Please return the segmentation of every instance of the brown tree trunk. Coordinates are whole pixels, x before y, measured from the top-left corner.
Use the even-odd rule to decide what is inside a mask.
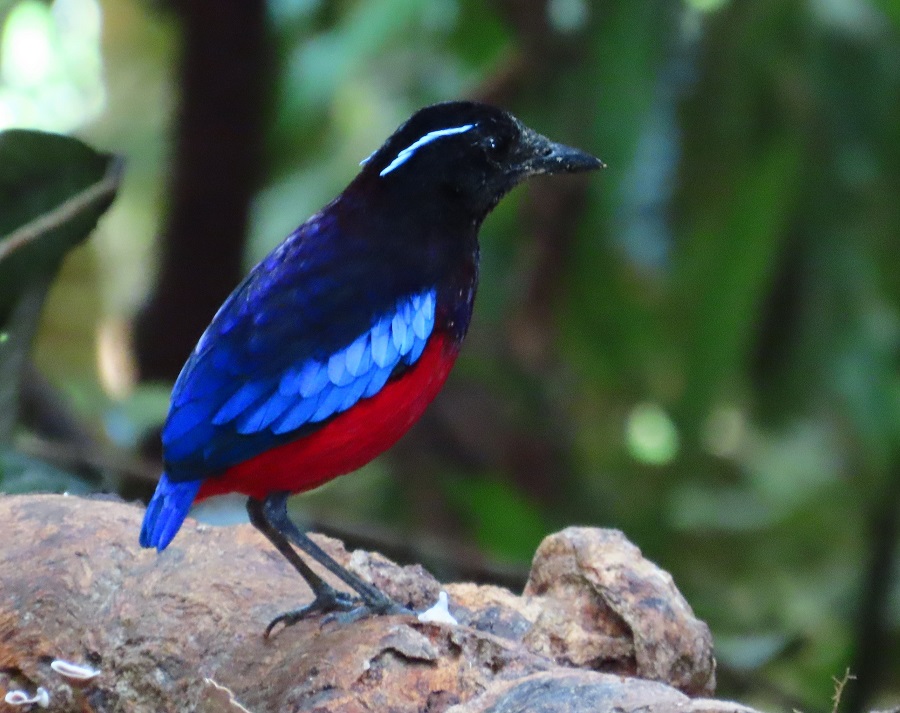
[[[135,323],[135,349],[141,380],[173,380],[215,312],[240,279],[250,202],[255,192],[260,172],[266,89],[270,80],[264,0],[225,2],[218,0],[184,0],[174,3],[182,20],[183,46],[180,67],[180,100],[170,192],[170,209],[160,240],[159,273],[155,290]]]

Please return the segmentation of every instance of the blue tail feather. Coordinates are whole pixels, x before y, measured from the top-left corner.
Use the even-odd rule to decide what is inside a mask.
[[[139,540],[142,547],[155,547],[159,551],[166,549],[180,528],[203,481],[171,482],[164,473],[145,513]]]

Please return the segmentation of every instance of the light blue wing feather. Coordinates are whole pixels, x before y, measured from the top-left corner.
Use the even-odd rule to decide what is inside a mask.
[[[346,345],[325,358],[309,358],[301,364],[292,364],[278,373],[239,384],[228,398],[211,412],[202,399],[175,400],[163,432],[163,441],[167,462],[194,454],[201,448],[208,470],[224,469],[283,441],[286,436],[325,421],[351,408],[362,399],[372,397],[382,389],[398,367],[411,365],[419,359],[434,328],[436,297],[435,290],[428,290],[399,299],[390,311],[374,319],[369,328]],[[246,447],[242,449],[240,440],[228,433],[246,437]],[[219,434],[224,434],[222,443],[218,444]]]

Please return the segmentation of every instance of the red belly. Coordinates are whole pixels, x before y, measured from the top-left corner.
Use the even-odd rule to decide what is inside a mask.
[[[297,440],[270,450],[232,467],[219,476],[207,479],[200,488],[196,501],[214,495],[235,492],[258,498],[280,491],[296,493],[312,489],[336,477],[356,470],[393,445],[419,418],[445,382],[458,353],[458,347],[442,335],[436,334],[431,339],[417,362],[401,378],[390,382],[373,397],[362,400],[318,430]]]

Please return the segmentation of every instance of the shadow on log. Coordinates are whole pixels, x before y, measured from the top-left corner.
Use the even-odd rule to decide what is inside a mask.
[[[314,711],[318,713],[376,711],[471,713],[642,711],[752,712],[739,704],[705,699],[714,689],[714,663],[708,627],[696,619],[667,574],[645,559],[619,532],[575,527],[546,538],[536,553],[529,581],[522,597],[496,587],[440,583],[418,566],[400,567],[377,554],[345,551],[338,541],[317,536],[317,541],[344,565],[418,611],[430,607],[444,588],[458,624],[429,623],[412,616],[374,617],[347,624],[311,619],[264,639],[262,632],[271,618],[310,599],[310,593],[282,557],[249,525],[216,529],[188,521],[173,545],[160,555],[136,546],[142,509],[122,502],[48,495],[0,497],[4,539],[0,553],[0,697],[19,690],[23,699],[45,690],[50,711],[171,711],[230,712]],[[72,676],[59,660],[98,671],[96,678]],[[12,705],[0,703],[0,710],[23,710]]]

